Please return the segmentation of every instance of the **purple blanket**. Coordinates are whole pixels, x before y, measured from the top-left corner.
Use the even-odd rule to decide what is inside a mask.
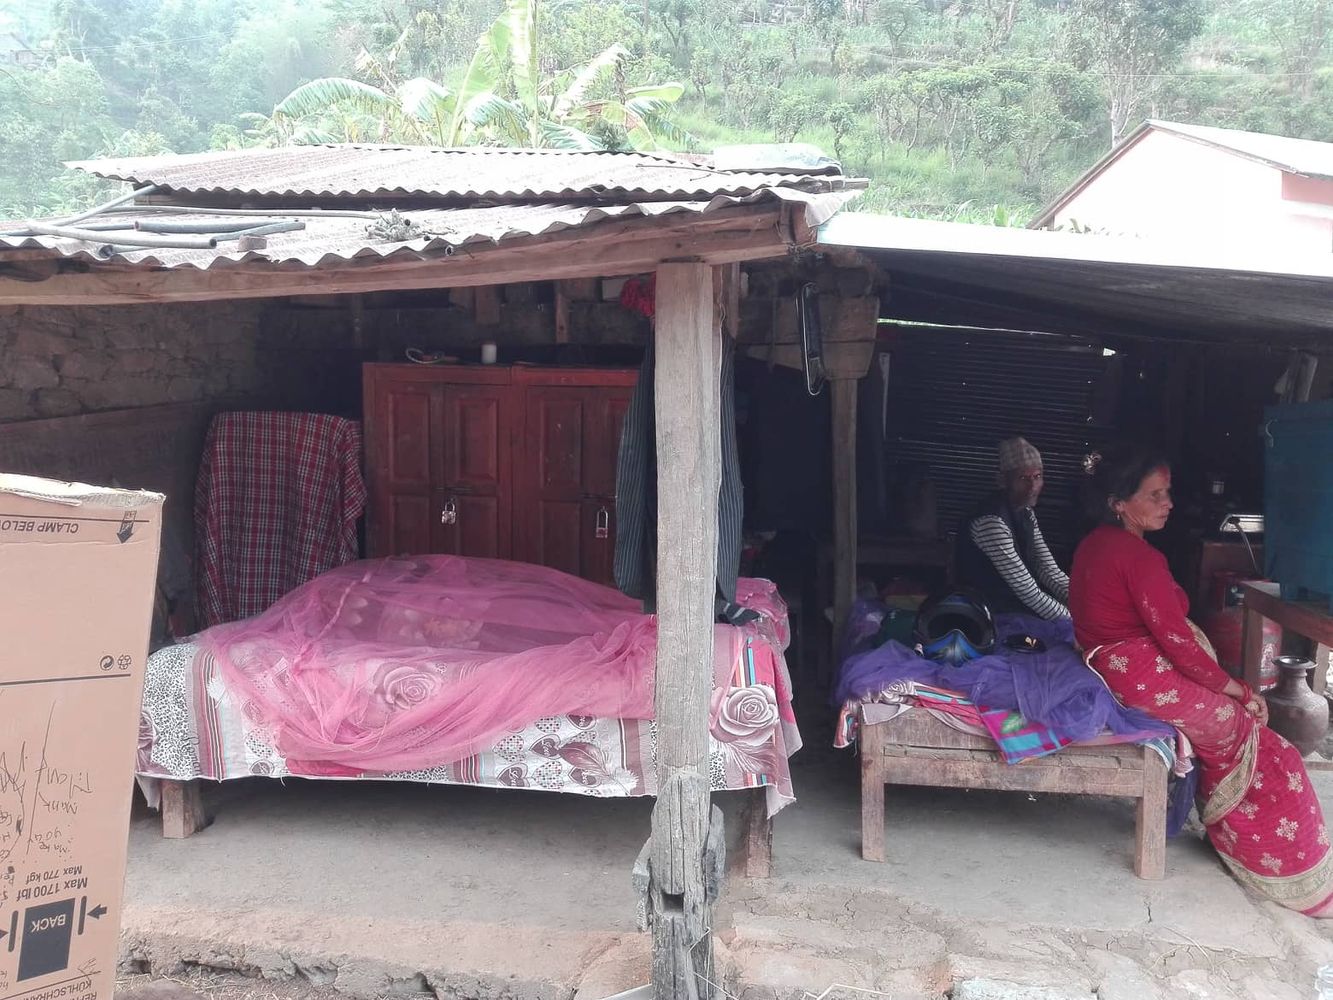
[[[1048,646],[1044,653],[1017,653],[1006,650],[954,667],[927,660],[908,648],[891,640],[878,648],[866,649],[864,637],[841,664],[832,702],[838,707],[878,691],[897,681],[913,681],[960,692],[980,707],[1018,711],[1027,721],[1048,727],[1075,743],[1092,739],[1107,731],[1131,739],[1159,737],[1174,740],[1174,729],[1142,712],[1123,707],[1082,659],[1073,646],[1072,626],[1069,621],[1049,622],[1022,615],[998,615],[996,621],[1000,639],[1015,634],[1037,636]]]

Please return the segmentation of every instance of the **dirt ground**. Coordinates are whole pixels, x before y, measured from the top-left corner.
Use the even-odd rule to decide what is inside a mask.
[[[159,976],[131,973],[118,976],[115,993],[117,1000],[343,1000],[335,989],[315,987],[303,980],[272,981],[252,978],[235,973],[211,972],[198,967],[175,976]]]
[[[128,993],[173,980],[213,1000],[363,1000],[420,995],[467,1000],[597,1000],[648,981],[649,938],[637,932],[629,870],[648,833],[650,803],[483,789],[257,779],[208,790],[216,823],[187,841],[164,841],[155,815],[140,809],[133,823],[121,962]],[[1142,882],[1132,873],[1133,806],[1124,800],[895,788],[887,799],[888,862],[874,865],[860,860],[858,771],[849,755],[814,747],[792,761],[799,801],[776,818],[774,877],[765,881],[731,877],[716,917],[717,983],[742,1000],[816,996],[839,984],[826,1000],[877,993],[892,1000],[1011,998],[1022,1000],[1150,1000],[1180,997],[1226,1000],[1297,1000],[1311,995],[1316,967],[1333,961],[1333,930],[1246,895],[1196,833],[1170,842],[1166,881]],[[1327,809],[1333,806],[1333,774],[1315,776]],[[723,808],[734,814],[739,802],[722,795]]]

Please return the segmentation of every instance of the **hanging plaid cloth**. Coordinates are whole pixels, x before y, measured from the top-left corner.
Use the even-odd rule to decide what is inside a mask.
[[[215,416],[205,443],[195,498],[195,521],[198,552],[197,595],[200,624],[204,627],[245,618],[262,612],[287,593],[324,572],[358,558],[357,522],[365,509],[367,495],[360,467],[361,437],[359,423],[342,418],[311,413],[237,412]]]

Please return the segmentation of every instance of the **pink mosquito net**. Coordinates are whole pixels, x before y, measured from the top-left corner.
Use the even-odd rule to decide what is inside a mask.
[[[485,749],[497,736],[547,716],[566,715],[643,719],[652,718],[656,620],[615,590],[542,567],[523,563],[441,556],[356,562],[323,574],[252,619],[211,628],[198,637],[204,653],[212,657],[229,692],[286,757],[381,772],[418,770],[452,763]],[[725,676],[734,644],[720,641],[714,672]],[[769,603],[774,595],[751,585],[756,605]]]

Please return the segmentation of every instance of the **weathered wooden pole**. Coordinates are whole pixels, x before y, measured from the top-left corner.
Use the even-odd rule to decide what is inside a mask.
[[[718,301],[724,278],[708,264],[674,263],[660,265],[656,280],[656,343],[655,408],[658,475],[656,708],[658,796],[652,815],[652,836],[635,871],[646,900],[645,916],[653,931],[653,987],[656,1000],[691,1000],[712,995],[711,908],[720,890],[725,853],[721,812],[711,807],[707,772],[709,708],[711,699],[718,504],[720,485],[720,410],[719,383],[722,343]]]
[[[834,540],[834,625],[833,650],[837,650],[856,593],[858,532],[856,445],[858,383],[855,379],[830,379],[832,414],[833,536]]]

